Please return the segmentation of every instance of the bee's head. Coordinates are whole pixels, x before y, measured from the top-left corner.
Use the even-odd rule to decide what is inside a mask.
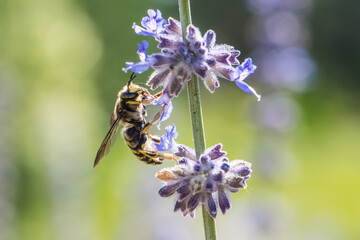
[[[133,72],[132,75],[131,74],[130,79],[126,86],[125,86],[121,92],[122,94],[122,98],[134,98],[140,95],[143,97],[147,98],[147,97],[151,96],[147,89],[135,84],[132,82],[133,80],[136,76]]]

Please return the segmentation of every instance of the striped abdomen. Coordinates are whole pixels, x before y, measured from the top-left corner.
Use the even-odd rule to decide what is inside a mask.
[[[149,137],[147,132],[142,132],[142,131],[144,124],[141,124],[141,128],[138,123],[133,125],[131,124],[125,124],[123,131],[123,135],[125,139],[127,144],[135,156],[141,161],[147,164],[151,164],[154,165],[163,163],[161,161],[156,158],[158,158],[157,153],[153,151],[153,140]],[[150,151],[147,149],[151,149]]]

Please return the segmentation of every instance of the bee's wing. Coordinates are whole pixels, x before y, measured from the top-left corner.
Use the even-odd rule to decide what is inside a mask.
[[[95,159],[94,166],[95,167],[104,156],[107,155],[110,150],[110,149],[115,141],[118,129],[119,129],[120,123],[120,114],[115,120],[111,126],[111,127],[103,141],[98,151]]]

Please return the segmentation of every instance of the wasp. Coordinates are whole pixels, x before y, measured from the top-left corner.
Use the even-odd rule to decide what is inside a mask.
[[[152,96],[148,91],[148,90],[131,82],[135,77],[134,72],[130,78],[129,82],[118,92],[117,98],[114,109],[110,119],[110,129],[104,139],[97,153],[94,164],[94,168],[99,162],[110,150],[116,138],[116,136],[120,126],[123,125],[122,134],[127,144],[135,156],[144,163],[154,165],[161,164],[164,159],[168,159],[178,161],[171,154],[161,153],[156,150],[155,144],[160,142],[160,137],[149,134],[149,127],[159,120],[164,110],[164,106],[156,115],[151,122],[146,122],[145,117],[147,113],[145,106],[151,104],[157,99],[162,96],[162,91]]]

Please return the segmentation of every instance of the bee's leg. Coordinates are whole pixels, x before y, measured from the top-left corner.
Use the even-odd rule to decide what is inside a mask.
[[[151,96],[151,98],[144,98],[141,103],[145,105],[147,105],[151,104],[156,100],[162,96],[164,94],[161,92],[159,92]]]
[[[149,134],[148,137],[152,139],[154,142],[159,143],[161,142],[161,138],[157,136],[154,136]]]
[[[159,156],[157,155],[157,151],[150,151],[139,149],[139,152],[143,154],[145,156],[151,159],[154,163],[155,164],[160,164],[162,163],[162,159],[160,159],[156,156]]]
[[[172,154],[164,153],[159,153],[158,151],[157,156],[158,158],[162,159],[173,160],[177,163],[178,163],[178,159],[173,156]]]
[[[151,122],[145,124],[145,126],[143,130],[141,131],[144,132],[148,132],[151,126],[159,120],[160,120],[161,117],[164,111],[166,105],[164,105],[162,109],[157,113]]]
[[[159,92],[153,95],[154,99],[155,100],[159,98],[163,95],[163,94],[162,90],[161,92]]]
[[[161,153],[157,151],[153,151],[139,150],[141,153],[150,158],[155,162],[157,163],[161,163],[163,159],[172,160],[173,160],[177,163],[178,162],[177,158],[176,158],[171,154],[165,153]]]

